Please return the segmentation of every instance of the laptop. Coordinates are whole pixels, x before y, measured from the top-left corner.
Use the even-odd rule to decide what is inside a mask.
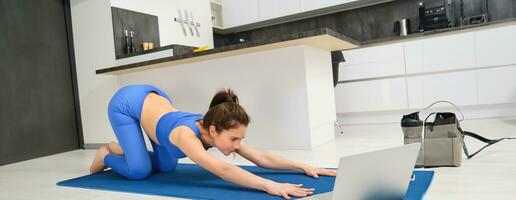
[[[408,145],[377,151],[348,156],[340,158],[339,163],[338,171],[334,185],[333,192],[324,193],[302,198],[304,200],[384,200],[404,199],[405,194],[409,183],[412,178],[412,174],[419,151],[420,147],[420,143],[414,143]]]

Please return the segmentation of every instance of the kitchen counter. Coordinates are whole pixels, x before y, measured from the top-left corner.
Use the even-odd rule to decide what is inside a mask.
[[[479,24],[466,26],[454,27],[434,30],[422,32],[418,32],[410,34],[406,36],[397,36],[365,41],[360,41],[360,48],[370,47],[373,46],[382,45],[388,43],[393,43],[403,41],[422,39],[427,38],[449,34],[461,33],[465,32],[476,31],[480,30],[511,25],[516,24],[516,18],[512,18],[508,19],[488,22],[483,24]]]
[[[294,34],[272,37],[267,40],[249,42],[225,46],[195,53],[188,53],[157,59],[130,64],[112,67],[96,70],[96,74],[120,74],[137,71],[182,64],[202,61],[243,54],[274,49],[292,46],[303,45],[309,46],[329,51],[349,49],[359,47],[360,43],[353,39],[336,32],[328,28],[322,28],[302,32]]]
[[[183,45],[172,44],[170,45],[169,45],[158,47],[151,49],[142,51],[138,51],[134,53],[123,54],[121,55],[116,55],[116,59],[122,59],[137,56],[153,53],[161,51],[166,50],[172,49],[174,52],[174,54],[182,54],[187,51],[191,52],[196,47],[192,47]]]
[[[194,53],[186,53],[163,58],[123,65],[96,70],[96,74],[121,74],[130,72],[162,67],[214,59],[223,57],[279,48],[297,45],[306,45],[330,51],[337,50],[343,50],[355,48],[362,48],[404,41],[423,39],[438,36],[479,30],[516,24],[516,18],[509,18],[511,19],[493,21],[483,24],[448,28],[415,33],[402,37],[398,36],[360,42],[336,32],[334,30],[327,28],[316,29],[289,35],[283,35],[260,41],[255,41],[229,45],[200,52]]]

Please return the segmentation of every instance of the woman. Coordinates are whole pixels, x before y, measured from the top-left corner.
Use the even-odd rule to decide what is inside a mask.
[[[99,148],[90,169],[92,173],[103,171],[107,167],[129,179],[145,179],[153,169],[160,172],[171,172],[175,170],[179,158],[187,157],[205,169],[227,181],[263,191],[289,199],[289,195],[299,197],[304,197],[313,193],[313,189],[302,188],[301,184],[279,183],[259,177],[236,166],[226,163],[207,152],[207,148],[216,147],[226,156],[235,152],[254,163],[260,167],[272,169],[299,170],[315,178],[321,175],[335,176],[337,171],[317,168],[308,165],[287,160],[273,154],[255,149],[241,142],[244,138],[249,121],[249,117],[246,112],[239,104],[237,96],[230,89],[218,91],[212,99],[209,110],[204,116],[197,114],[179,111],[171,105],[172,101],[164,92],[157,88],[149,85],[130,85],[120,89],[112,98],[108,107],[108,113],[110,122],[120,145],[113,142],[106,147]],[[148,153],[141,130],[141,126],[150,139],[154,151]]]

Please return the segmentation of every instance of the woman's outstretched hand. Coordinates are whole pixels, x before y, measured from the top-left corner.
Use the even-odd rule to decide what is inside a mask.
[[[305,197],[313,194],[314,189],[302,188],[302,184],[279,183],[273,181],[268,181],[266,184],[266,192],[269,194],[274,195],[281,196],[285,199],[290,199],[290,196],[301,197]]]
[[[336,176],[337,173],[336,170],[333,170],[321,168],[315,168],[305,164],[302,164],[300,168],[305,174],[314,178],[318,178],[320,176],[318,175],[327,176]]]

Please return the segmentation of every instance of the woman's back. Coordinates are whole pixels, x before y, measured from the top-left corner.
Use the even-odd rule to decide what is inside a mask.
[[[166,98],[155,93],[151,92],[145,98],[141,114],[140,122],[144,130],[150,139],[154,141],[155,143],[159,144],[156,135],[156,126],[159,119],[166,113],[171,112],[177,111],[170,103]]]

